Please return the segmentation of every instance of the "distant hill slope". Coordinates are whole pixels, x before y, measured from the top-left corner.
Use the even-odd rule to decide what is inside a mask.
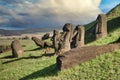
[[[44,28],[31,28],[23,30],[8,30],[0,29],[0,35],[6,36],[17,35],[25,34],[29,33],[29,34],[33,33],[44,32],[49,32],[54,30],[55,29],[61,30],[60,29],[62,28],[60,27],[48,27]]]
[[[110,11],[105,15],[107,15],[107,19],[110,20],[114,18],[116,18],[120,17],[120,4],[119,4]]]
[[[118,18],[116,19],[120,18],[120,4],[117,5],[117,6],[112,9],[106,14],[107,18],[107,22],[108,21]],[[86,30],[86,31],[90,29],[92,26],[93,28],[93,26],[95,23],[95,21],[94,21],[90,23],[86,25],[85,24]],[[108,28],[109,28],[109,27],[108,26]]]
[[[118,5],[112,9],[112,10],[107,13],[108,27],[108,32],[114,31],[115,30],[119,28],[120,26],[120,4]]]
[[[106,14],[107,18],[107,25],[108,33],[110,33],[118,29],[119,27],[120,29],[120,4],[119,4],[110,11]],[[96,21],[94,21],[86,25],[85,26],[86,31],[86,35],[85,39],[86,43],[91,42],[93,39],[92,30],[94,26],[95,22]]]

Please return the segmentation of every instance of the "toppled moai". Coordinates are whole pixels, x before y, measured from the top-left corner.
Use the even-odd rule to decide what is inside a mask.
[[[98,15],[98,16],[96,20],[95,33],[95,38],[96,40],[102,37],[106,37],[107,35],[107,22],[106,15],[105,14],[102,14]]]
[[[24,52],[20,43],[19,40],[14,40],[13,42],[12,40],[11,47],[12,51],[12,55],[14,58],[22,56],[23,52]]]
[[[44,41],[43,41],[36,37],[32,37],[32,39],[36,44],[38,46],[42,48],[44,48]]]
[[[99,46],[83,46],[85,47],[71,49],[70,51],[65,52],[65,53],[58,56],[56,60],[56,64],[58,69],[61,70],[67,69],[72,67],[76,65],[78,65],[86,61],[88,61],[92,59],[96,58],[96,56],[100,56],[99,55],[113,51],[117,49],[120,49],[120,43],[116,43],[114,44],[105,45]]]
[[[71,49],[71,45],[73,33],[73,25],[70,23],[66,23],[68,24],[65,24],[63,28],[63,32],[60,38],[60,43],[59,41],[60,45],[60,49],[59,52],[62,53],[63,53],[70,50]]]
[[[50,43],[46,41],[40,40],[40,39],[36,37],[32,37],[32,39],[36,44],[38,46],[41,48],[52,47],[52,43]]]
[[[50,33],[45,33],[47,34],[43,35],[42,40],[46,40],[46,39],[50,38]]]
[[[60,34],[58,30],[54,30],[53,33],[53,38],[52,36],[53,40],[53,45],[55,52],[55,54],[58,54],[59,52],[59,42]]]
[[[71,47],[74,48],[78,48],[84,46],[84,40],[85,30],[84,26],[79,25],[77,26],[76,27],[73,34],[74,35],[72,39]]]
[[[44,42],[44,48],[51,47],[53,46],[52,43],[45,41]]]

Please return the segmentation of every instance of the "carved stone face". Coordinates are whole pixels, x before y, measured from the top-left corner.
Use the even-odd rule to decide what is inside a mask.
[[[75,29],[76,30],[82,29],[81,28],[81,26],[79,25],[77,25]]]
[[[95,31],[96,35],[95,34],[96,39],[100,38],[107,35],[107,28],[106,15],[104,14],[99,14],[96,20],[96,22],[97,22],[95,26],[96,26],[95,30],[96,29]]]
[[[33,42],[35,39],[35,37],[32,37]]]
[[[77,31],[78,31],[81,30],[79,31],[84,30],[84,26],[80,25],[77,25],[75,29]]]
[[[101,15],[99,15],[97,19],[98,20],[100,21],[101,19]]]
[[[72,28],[72,24],[68,23],[64,25],[63,30],[64,31],[71,31]]]
[[[100,14],[97,18],[97,22],[100,23],[102,23],[103,19],[105,16],[104,14]]]
[[[53,31],[54,35],[60,34],[59,33],[59,31],[55,30]]]
[[[20,40],[16,40],[12,41],[11,45],[13,57],[18,57],[23,54],[23,50],[21,45],[19,41]]]

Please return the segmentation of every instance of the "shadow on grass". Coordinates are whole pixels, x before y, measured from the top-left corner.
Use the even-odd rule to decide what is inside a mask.
[[[87,44],[91,42],[95,41],[95,23],[90,29],[85,32],[85,44]]]
[[[115,41],[108,44],[111,44],[120,43],[120,37]]]
[[[30,50],[26,50],[23,52],[35,51],[43,49],[44,48],[37,47],[39,48],[37,48]]]
[[[35,72],[20,79],[18,80],[29,80],[38,78],[43,77],[43,78],[46,77],[53,76],[57,76],[59,74],[57,74],[59,70],[57,69],[56,64],[52,64],[54,65],[50,65],[50,66],[43,69]]]
[[[113,30],[118,30],[116,29],[120,28],[120,17],[116,17],[118,18],[115,18],[111,20],[110,19],[107,23],[108,27],[108,31],[109,33],[115,31]]]
[[[4,62],[1,64],[5,64],[17,61],[24,59],[37,59],[43,57],[49,57],[54,56],[54,53],[51,53],[47,54],[43,54],[40,56],[35,56],[23,57],[12,60]],[[0,59],[5,59],[9,57],[10,58],[12,58],[12,56],[9,56],[1,58]]]
[[[10,59],[14,57],[10,55],[8,56],[7,56],[0,58],[1,59]]]
[[[107,29],[108,33],[110,33],[118,29],[119,27],[120,29],[120,17],[118,17],[113,19],[112,19],[108,21],[107,22]],[[85,44],[87,44],[91,42],[95,41],[95,32],[94,34],[95,30],[95,25],[96,24],[92,25],[92,27],[88,29],[85,33]]]

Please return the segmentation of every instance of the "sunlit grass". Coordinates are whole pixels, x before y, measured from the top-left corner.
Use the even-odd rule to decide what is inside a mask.
[[[110,53],[109,53],[96,57],[97,58],[90,61],[83,63],[78,66],[72,68],[64,71],[59,74],[61,75],[62,73],[62,80],[66,79],[73,80],[73,79],[80,80],[118,80],[120,79],[119,74],[120,74],[120,70],[119,66],[120,64],[120,60],[119,62],[120,58],[119,59],[120,55],[120,50],[115,50],[117,51],[114,51]]]
[[[37,50],[33,50],[33,49],[38,48],[34,43],[33,41],[29,40],[24,40],[19,42],[23,43],[21,44],[26,46],[24,47],[23,47],[25,51],[22,57],[18,58],[11,58],[10,56],[12,55],[11,51],[4,53],[5,54],[0,54],[0,80],[16,80],[20,79],[21,80],[28,80],[32,79],[37,80],[95,80],[104,80],[108,79],[115,80],[119,80],[120,68],[119,69],[120,61],[120,50],[117,50],[103,55],[99,56],[94,59],[90,61],[88,61],[79,65],[75,66],[72,68],[62,71],[61,72],[56,69],[56,64],[55,66],[56,60],[57,55],[56,57],[55,55],[50,57],[42,56],[44,54],[44,50],[46,49]],[[101,40],[99,40],[96,42],[90,44],[93,45],[97,44],[98,45],[102,43],[99,43]],[[111,34],[112,38],[114,35],[115,39],[114,39],[115,41],[118,37],[117,35],[115,36],[116,33]],[[107,40],[111,38],[108,36],[109,37],[104,39],[101,41],[105,42],[102,44],[106,43]],[[34,51],[31,51],[32,50]],[[53,50],[52,51],[53,53]]]
[[[20,44],[21,43],[24,50],[24,55],[18,58],[11,58],[12,52],[10,51],[0,54],[0,80],[120,80],[120,50],[116,50],[102,55],[96,57],[96,58],[81,64],[75,66],[66,70],[62,71],[58,71],[56,67],[56,55],[52,56],[45,56],[44,54],[46,49],[36,49],[39,47],[31,40],[20,40]],[[119,26],[117,26],[118,28],[112,32],[109,32],[108,36],[104,38],[102,38],[96,41],[92,42],[86,45],[103,45],[111,43],[117,40],[120,36],[120,30]],[[12,40],[0,40],[1,43],[0,44],[5,44],[10,45]],[[90,29],[93,24],[90,24],[85,30]],[[50,54],[54,52],[53,49],[49,49],[51,50],[47,52]],[[92,37],[88,36],[86,38],[88,42],[89,40],[87,39],[92,39],[90,38]],[[50,39],[46,41],[49,41],[50,43]],[[109,17],[110,19],[110,16]]]
[[[119,29],[115,31],[114,32],[107,35],[107,37],[104,37],[92,42],[86,45],[103,45],[112,43],[119,39],[120,35],[120,32],[119,34],[120,29]]]

